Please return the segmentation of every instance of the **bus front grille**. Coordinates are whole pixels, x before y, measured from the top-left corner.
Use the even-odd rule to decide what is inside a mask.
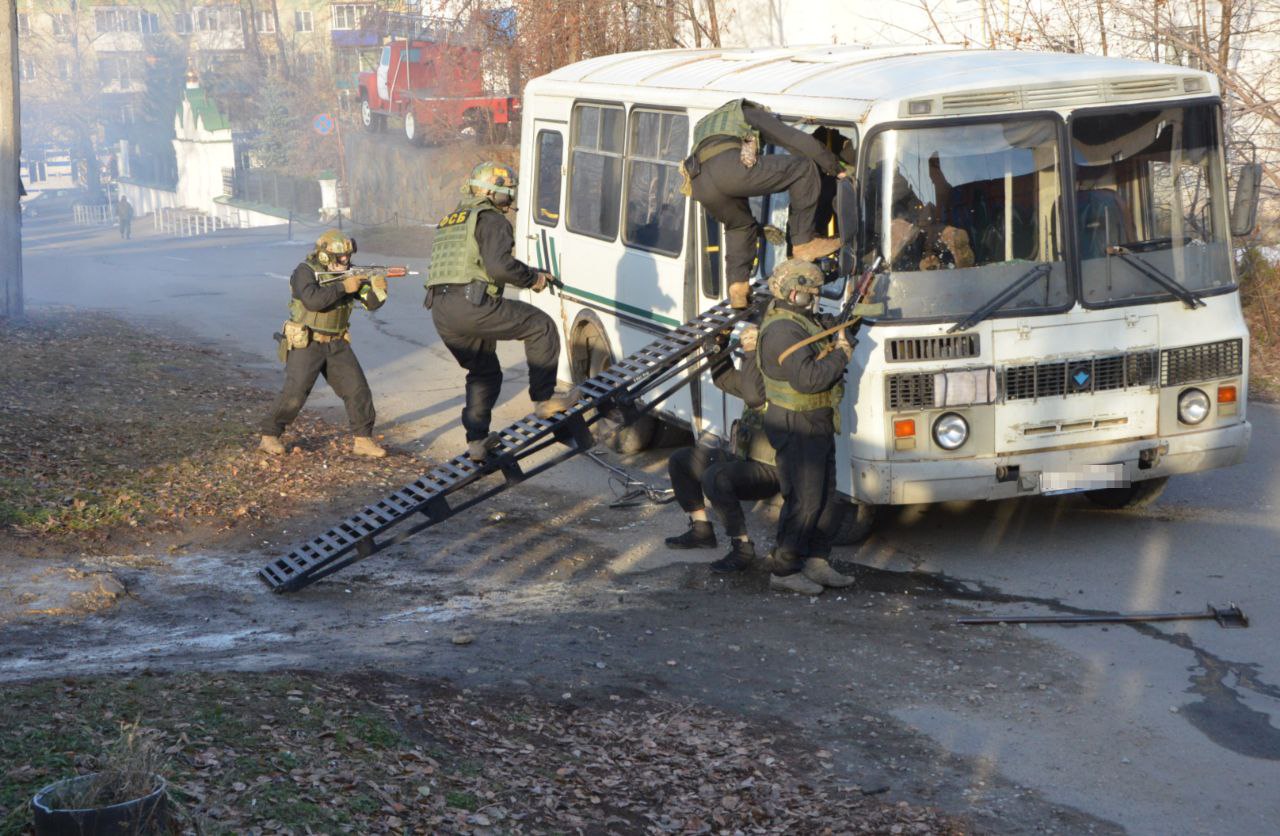
[[[1056,397],[1153,385],[1155,381],[1156,358],[1154,351],[1149,350],[1118,355],[1076,359],[1006,367],[1001,371],[1003,400],[1010,401],[1049,397]]]
[[[1242,366],[1242,339],[1234,339],[1218,342],[1168,349],[1161,352],[1160,386],[1173,386],[1241,375]]]
[[[886,361],[893,362],[959,359],[975,357],[979,354],[979,336],[975,333],[966,334],[919,337],[890,338],[886,346]]]

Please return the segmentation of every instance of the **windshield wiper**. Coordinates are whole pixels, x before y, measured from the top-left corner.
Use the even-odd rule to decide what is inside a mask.
[[[1117,256],[1152,281],[1158,284],[1174,295],[1190,309],[1195,309],[1207,305],[1204,301],[1192,291],[1159,269],[1142,259],[1135,257],[1129,249],[1121,245],[1107,246],[1106,252],[1108,256]]]
[[[949,329],[946,333],[952,333],[970,328],[990,316],[1034,283],[1052,272],[1052,266],[1047,263],[1041,263],[1034,266],[1028,271],[994,297],[977,309],[966,318]]]

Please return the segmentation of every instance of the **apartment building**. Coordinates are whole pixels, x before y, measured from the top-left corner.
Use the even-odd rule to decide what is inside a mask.
[[[148,80],[164,76],[157,68],[168,65],[170,78],[188,64],[203,74],[212,69],[225,75],[265,66],[268,74],[286,60],[292,73],[324,74],[339,88],[347,87],[361,65],[361,52],[377,45],[378,39],[360,31],[361,16],[374,6],[402,10],[404,3],[334,3],[323,0],[253,0],[195,3],[184,0],[18,0],[19,69],[24,121],[24,160],[31,163],[88,144],[100,155],[126,138],[135,148],[146,143],[137,134],[167,128],[173,115],[148,106]],[[262,73],[252,71],[247,75],[256,84]],[[81,160],[79,170],[87,173],[91,168]]]

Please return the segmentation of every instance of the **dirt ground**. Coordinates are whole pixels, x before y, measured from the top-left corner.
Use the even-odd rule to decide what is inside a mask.
[[[1119,832],[1116,828],[1003,779],[991,762],[951,755],[885,709],[940,701],[957,711],[997,709],[1011,721],[1070,710],[1080,687],[1059,652],[1012,630],[953,628],[966,598],[997,600],[984,590],[959,587],[943,577],[878,571],[859,557],[857,591],[811,599],[769,593],[763,572],[720,578],[698,563],[621,573],[631,530],[653,523],[659,507],[611,508],[609,495],[574,505],[547,480],[535,480],[294,596],[270,596],[253,577],[268,556],[426,467],[405,454],[380,463],[350,460],[338,430],[321,416],[304,426],[303,451],[273,464],[252,451],[254,430],[247,420],[273,393],[236,370],[235,358],[209,351],[190,357],[157,335],[127,335],[119,320],[75,317],[35,321],[26,341],[63,345],[71,357],[56,386],[24,390],[21,419],[41,429],[27,449],[0,459],[10,497],[0,544],[0,572],[9,580],[0,596],[0,677],[6,681],[3,715],[20,730],[46,702],[30,696],[48,688],[100,708],[121,681],[149,690],[149,676],[189,677],[173,693],[199,692],[237,672],[297,676],[317,689],[344,682],[359,694],[326,691],[324,699],[387,719],[398,752],[421,744],[422,735],[488,727],[499,714],[543,717],[548,726],[572,720],[599,737],[611,728],[627,730],[590,755],[595,796],[642,806],[640,817],[577,796],[539,807],[528,784],[487,782],[507,820],[476,814],[475,787],[448,786],[417,799],[411,784],[368,776],[387,796],[361,819],[337,814],[317,787],[305,797],[320,807],[311,830],[274,814],[248,814],[234,802],[250,787],[297,777],[278,763],[252,764],[181,798],[193,816],[229,832],[428,832]],[[190,465],[179,437],[155,445],[156,426],[112,435],[106,446],[63,441],[131,425],[172,395],[173,381],[145,357],[182,364],[191,415],[209,414],[218,449]],[[21,798],[56,775],[90,768],[116,717],[66,715],[92,729],[46,757],[6,767],[11,789],[3,832],[24,832]],[[585,757],[576,736],[565,731],[537,743],[548,751],[518,767],[481,737],[454,740],[446,749],[478,775],[502,773],[587,790],[560,772]],[[92,426],[63,393],[90,390],[141,345],[150,347],[128,378],[128,399],[110,396],[121,412]],[[133,716],[174,746],[181,776],[198,769],[199,741],[157,707],[154,716]],[[701,777],[705,752],[734,742],[735,765],[716,775],[737,782],[744,801]],[[632,770],[655,740],[671,757],[663,782],[636,785]],[[674,730],[703,742],[685,747],[640,733],[654,716],[680,719]],[[422,709],[430,695],[467,706],[437,730]],[[660,469],[668,450],[625,463],[626,467]],[[840,636],[839,651],[815,636]],[[74,484],[92,485],[92,495],[76,496]],[[347,757],[319,746],[321,760]]]

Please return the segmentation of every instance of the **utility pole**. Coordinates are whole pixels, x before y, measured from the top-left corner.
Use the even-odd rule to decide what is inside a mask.
[[[0,157],[5,163],[0,169],[0,318],[20,318],[23,313],[21,238],[19,198],[20,171],[19,166],[20,130],[18,75],[18,58],[17,9],[15,0],[3,0],[4,13],[0,21]]]

